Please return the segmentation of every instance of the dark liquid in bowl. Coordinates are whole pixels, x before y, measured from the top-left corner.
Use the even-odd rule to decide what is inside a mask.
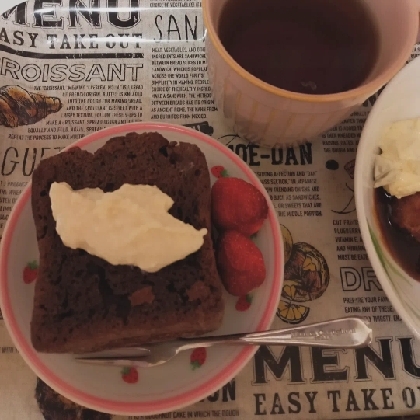
[[[395,225],[391,222],[392,210],[392,201],[397,199],[390,196],[382,187],[375,189],[375,202],[376,212],[384,241],[389,251],[396,261],[404,271],[420,282],[420,243],[415,240],[409,233]]]
[[[376,60],[379,48],[379,39],[375,24],[368,11],[360,0],[228,0],[222,11],[219,27],[219,35],[222,43],[227,51],[238,64],[256,77],[274,86],[291,91],[309,94],[328,94],[347,91],[361,85],[369,75]]]

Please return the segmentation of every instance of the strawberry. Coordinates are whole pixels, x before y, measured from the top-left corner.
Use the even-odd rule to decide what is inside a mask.
[[[38,273],[38,265],[37,261],[30,261],[25,267],[23,271],[23,280],[25,284],[29,284],[36,280]]]
[[[190,356],[190,363],[192,367],[193,370],[202,366],[205,362],[207,357],[207,353],[206,348],[202,347],[194,349]]]
[[[260,286],[266,278],[266,270],[262,253],[252,240],[240,233],[235,231],[227,231],[221,237],[218,245],[217,254],[217,261],[220,275],[227,291],[231,294],[237,296],[242,296],[246,295],[252,290]]]
[[[268,204],[263,194],[255,187],[251,184],[241,179],[232,177],[226,178],[222,177],[217,180],[212,189],[212,214],[214,223],[216,227],[222,230],[235,230],[247,236],[250,236],[258,232],[268,215]]]
[[[133,384],[138,382],[138,372],[136,368],[132,367],[126,367],[122,369],[121,373],[123,381],[129,384]]]
[[[215,166],[211,168],[211,174],[217,178],[226,177],[228,176],[228,173],[226,169],[222,166]]]
[[[244,312],[248,310],[250,308],[252,301],[252,296],[248,294],[246,295],[240,296],[235,305],[235,309],[240,312]]]

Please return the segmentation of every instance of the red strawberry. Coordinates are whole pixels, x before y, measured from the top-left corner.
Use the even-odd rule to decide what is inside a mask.
[[[23,280],[25,284],[29,284],[36,280],[38,273],[38,265],[37,261],[33,261],[28,263],[25,267],[23,271]]]
[[[202,366],[205,362],[207,357],[207,353],[206,348],[202,347],[194,349],[190,356],[190,362],[193,370]]]
[[[235,307],[236,310],[242,312],[246,311],[250,308],[252,301],[252,296],[248,294],[247,295],[241,296],[237,301]]]
[[[122,369],[121,373],[123,381],[129,384],[133,384],[138,382],[138,372],[136,368],[132,367],[126,367]]]
[[[255,187],[249,183],[241,179],[232,177],[226,178],[221,177],[217,180],[212,189],[212,214],[215,225],[222,230],[235,230],[242,233],[247,236],[255,234],[261,227],[268,214],[268,205],[266,200],[262,193]]]
[[[234,231],[228,231],[223,234],[220,239],[217,252],[217,261],[221,278],[227,291],[231,294],[237,296],[242,296],[246,295],[252,290],[260,286],[266,278],[266,270],[263,257],[261,252],[251,239],[241,233]]]
[[[226,169],[222,166],[215,166],[211,168],[211,174],[217,178],[226,177],[228,176],[228,173]]]

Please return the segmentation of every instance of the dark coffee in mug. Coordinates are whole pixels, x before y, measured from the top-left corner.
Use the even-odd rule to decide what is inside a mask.
[[[276,87],[295,92],[319,95],[348,91],[361,85],[369,75],[376,61],[379,49],[379,38],[374,21],[362,0],[228,0],[222,12],[219,27],[219,37],[226,50],[237,63],[254,76]]]

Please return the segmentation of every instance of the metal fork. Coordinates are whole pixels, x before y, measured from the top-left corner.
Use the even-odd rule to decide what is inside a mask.
[[[151,367],[166,363],[182,351],[199,347],[209,347],[220,344],[231,345],[287,345],[310,346],[329,348],[355,348],[368,345],[371,341],[372,330],[368,326],[367,322],[358,317],[349,317],[327,321],[315,323],[304,326],[278,330],[271,330],[255,333],[200,337],[192,339],[180,339],[176,341],[146,345],[141,347],[129,347],[75,356],[75,360],[82,363],[124,366]]]

